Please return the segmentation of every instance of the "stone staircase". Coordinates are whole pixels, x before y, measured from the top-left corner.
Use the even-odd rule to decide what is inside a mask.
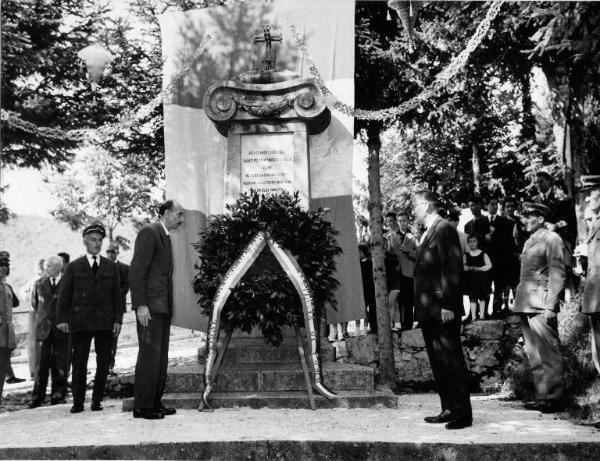
[[[225,355],[209,398],[209,404],[214,408],[250,407],[255,408],[310,408],[310,404],[295,337],[290,332],[286,332],[283,343],[277,348],[265,345],[263,338],[254,333],[250,335],[234,334]],[[374,385],[374,370],[370,367],[333,361],[335,350],[327,344],[321,347],[323,384],[338,395],[335,399],[329,400],[314,392],[316,408],[363,408],[374,407],[397,408],[397,398],[389,388]],[[204,351],[200,350],[198,362],[169,368],[163,404],[186,409],[197,408],[204,389]],[[132,411],[133,399],[123,401],[123,411]]]

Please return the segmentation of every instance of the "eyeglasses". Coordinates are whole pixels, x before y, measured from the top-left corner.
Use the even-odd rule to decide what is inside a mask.
[[[117,250],[106,250],[106,253],[118,253]]]

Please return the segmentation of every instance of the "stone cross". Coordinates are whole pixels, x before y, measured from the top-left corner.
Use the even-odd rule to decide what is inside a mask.
[[[264,66],[264,70],[273,70],[275,67],[275,57],[272,46],[272,42],[282,42],[282,34],[272,35],[270,25],[263,25],[263,35],[258,35],[253,37],[254,44],[261,43],[265,43],[265,59],[263,60]]]

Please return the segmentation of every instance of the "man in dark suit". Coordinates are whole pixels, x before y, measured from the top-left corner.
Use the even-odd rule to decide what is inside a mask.
[[[460,340],[461,317],[463,310],[461,290],[461,278],[463,269],[461,244],[455,228],[438,214],[438,200],[435,193],[428,191],[419,191],[413,195],[413,210],[418,223],[426,226],[426,230],[422,237],[416,259],[414,276],[415,284],[415,314],[421,326],[431,366],[441,402],[442,412],[438,415],[424,418],[427,423],[446,423],[446,429],[461,429],[472,425],[472,410],[470,401],[469,378]]]
[[[487,206],[489,226],[490,232],[484,236],[487,249],[487,254],[492,262],[491,276],[494,284],[493,317],[497,318],[501,318],[508,312],[504,310],[508,308],[508,296],[507,289],[509,282],[511,255],[514,254],[514,241],[512,235],[513,226],[507,217],[498,215],[499,207],[498,200],[493,198],[488,201]],[[503,310],[503,303],[506,307]]]
[[[487,253],[487,242],[485,236],[490,233],[490,227],[489,220],[482,213],[482,201],[480,197],[474,196],[469,201],[469,208],[474,218],[465,224],[465,233],[468,235],[474,234],[477,236],[480,247],[481,250]]]
[[[557,314],[559,310],[561,296],[564,292],[566,271],[564,245],[562,239],[554,232],[546,229],[546,218],[551,214],[551,210],[543,204],[531,203],[523,203],[522,211],[530,237],[525,243],[521,257],[520,281],[516,293],[513,311],[520,314],[526,353],[530,363],[537,400],[525,404],[526,408],[549,413],[560,411],[564,408],[564,362],[560,349]]]
[[[121,298],[123,309],[122,313],[125,314],[126,310],[126,297],[129,290],[129,265],[117,260],[119,253],[119,245],[115,242],[111,242],[106,251],[107,258],[116,263],[119,273]],[[114,367],[119,335],[113,336],[113,342],[111,352],[111,358],[109,372],[110,376],[115,376]]]
[[[139,348],[135,372],[134,405],[134,418],[161,419],[176,412],[174,408],[165,407],[161,400],[164,393],[167,371],[170,328],[173,311],[173,267],[171,243],[168,233],[179,228],[184,222],[185,212],[179,203],[168,200],[158,208],[159,222],[146,225],[138,233],[135,243],[134,254],[130,268],[130,283],[132,302],[132,308],[136,311]]]
[[[122,321],[122,308],[119,274],[115,263],[99,255],[106,232],[102,224],[94,222],[83,230],[83,242],[87,251],[85,255],[69,263],[61,284],[58,301],[59,315],[58,329],[65,333],[71,332],[72,344],[72,381],[73,403],[71,413],[82,413],[85,398],[87,367],[91,342],[93,337],[95,347],[97,364],[92,397],[91,411],[101,411],[105,384],[109,369],[111,347],[113,337],[119,334]]]
[[[51,256],[45,260],[45,276],[38,280],[34,285],[31,297],[31,303],[35,313],[35,340],[41,343],[40,360],[35,375],[35,380],[29,408],[37,408],[44,402],[50,371],[52,376],[51,405],[66,403],[67,380],[69,353],[69,335],[58,329],[58,295],[60,290],[63,261],[60,256]]]

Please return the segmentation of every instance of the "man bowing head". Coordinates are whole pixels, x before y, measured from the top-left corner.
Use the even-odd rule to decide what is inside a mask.
[[[129,272],[132,307],[136,312],[139,349],[135,371],[134,404],[133,414],[135,418],[161,419],[176,412],[175,408],[168,408],[163,405],[161,400],[164,392],[167,372],[170,328],[173,311],[173,265],[170,233],[183,225],[185,212],[180,204],[172,200],[167,200],[158,208],[159,222],[146,225],[141,229],[136,238],[133,257]]]
[[[86,249],[86,254],[70,263],[67,267],[60,288],[58,300],[59,322],[56,327],[64,333],[71,332],[72,344],[72,383],[73,405],[70,413],[79,413],[83,411],[86,388],[87,364],[90,350],[91,340],[94,339],[97,365],[92,396],[91,411],[101,411],[105,384],[109,369],[113,336],[118,336],[122,321],[122,311],[119,274],[115,263],[99,255],[106,234],[104,226],[98,222],[94,222],[83,230],[83,242]]]
[[[421,326],[429,360],[441,401],[442,412],[438,415],[424,418],[427,423],[446,423],[446,429],[461,429],[472,425],[472,411],[470,401],[468,373],[464,359],[460,337],[461,316],[463,311],[462,296],[460,289],[462,270],[462,250],[457,231],[449,222],[439,216],[437,194],[427,190],[414,193],[412,202],[414,214],[418,223],[425,226],[426,230],[421,238],[420,244],[416,259],[414,276],[415,314]]]

